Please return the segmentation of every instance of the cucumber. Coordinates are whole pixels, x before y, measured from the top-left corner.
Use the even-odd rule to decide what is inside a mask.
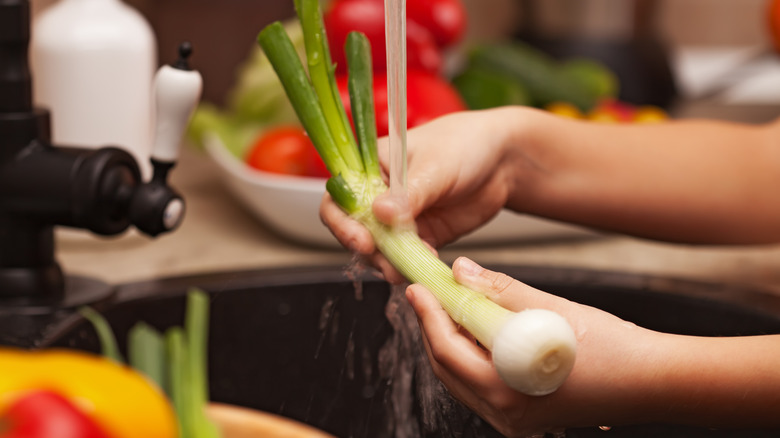
[[[619,82],[616,75],[602,64],[594,60],[586,58],[576,58],[565,61],[561,66],[563,75],[574,81],[579,81],[600,98],[613,98],[617,97],[619,89]]]
[[[526,87],[513,78],[501,73],[475,68],[469,68],[452,79],[452,82],[470,109],[475,110],[512,105],[531,105],[532,101]]]
[[[525,86],[534,106],[543,107],[554,102],[568,102],[576,106],[582,111],[587,111],[594,107],[600,98],[600,92],[586,81],[573,78],[575,75],[562,68],[562,64],[551,57],[527,44],[517,41],[480,45],[473,48],[469,54],[469,67],[486,71],[490,71],[510,77]]]

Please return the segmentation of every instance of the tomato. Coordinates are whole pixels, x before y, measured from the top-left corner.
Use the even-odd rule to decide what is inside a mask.
[[[250,167],[268,172],[291,175],[328,178],[329,174],[322,160],[319,156],[312,142],[301,127],[295,126],[279,126],[263,132],[251,147],[246,157],[246,162]]]
[[[108,436],[92,419],[87,416],[65,397],[55,392],[44,390],[39,390],[27,393],[14,401],[0,417],[0,424],[6,427],[0,427],[0,438],[49,438],[53,437],[66,438],[108,438]]]
[[[589,115],[592,120],[606,122],[616,122],[623,123],[632,121],[634,117],[635,109],[633,105],[611,98],[606,98],[599,101],[596,106],[591,110]]]
[[[776,52],[780,53],[780,0],[772,0],[768,2],[767,17],[767,21],[770,39]]]
[[[465,110],[467,107],[458,93],[450,83],[436,75],[426,72],[409,70],[407,74],[407,127],[412,128],[449,113]],[[379,137],[388,135],[389,129],[388,94],[387,76],[384,72],[374,76],[373,92],[377,126],[377,133]],[[337,76],[337,83],[341,97],[348,114],[351,120],[351,109],[349,99],[347,75]]]
[[[373,66],[375,72],[381,72],[386,71],[386,47],[384,9],[383,0],[342,0],[332,3],[329,9],[325,12],[324,19],[332,60],[336,65],[337,73],[344,74],[348,70],[344,48],[348,34],[353,31],[358,31],[364,33],[370,42]],[[441,70],[443,62],[442,57],[432,32],[414,21],[407,21],[406,29],[407,43],[407,68],[416,69],[437,73]]]
[[[431,31],[437,43],[441,47],[447,47],[453,45],[461,40],[465,32],[467,24],[467,14],[465,8],[460,0],[415,0],[406,2],[407,14],[408,19],[418,23],[427,29]]]

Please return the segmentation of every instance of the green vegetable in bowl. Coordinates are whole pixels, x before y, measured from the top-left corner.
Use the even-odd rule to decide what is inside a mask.
[[[357,136],[353,135],[343,107],[339,99],[318,0],[298,0],[295,5],[303,27],[309,75],[301,62],[290,39],[280,22],[273,23],[259,32],[258,41],[273,65],[298,116],[331,174],[326,187],[336,203],[371,232],[379,249],[396,268],[411,281],[422,284],[432,291],[448,314],[493,353],[494,363],[500,375],[510,387],[530,395],[541,395],[553,392],[563,383],[573,367],[575,357],[576,341],[572,330],[565,319],[550,310],[531,309],[516,313],[501,307],[483,295],[467,288],[455,281],[451,269],[431,252],[411,227],[385,225],[377,220],[371,208],[375,196],[388,189],[381,174],[377,151],[376,127],[372,89],[372,67],[369,41],[364,34],[354,32],[349,35],[346,46],[351,106]]]

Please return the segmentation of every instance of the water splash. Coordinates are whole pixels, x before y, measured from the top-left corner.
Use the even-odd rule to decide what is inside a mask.
[[[334,339],[337,334],[338,328],[338,324],[333,322],[338,320],[338,313],[336,310],[337,299],[334,297],[328,297],[322,307],[319,318],[318,324],[318,328],[321,333],[313,358],[317,359],[328,336]]]
[[[386,316],[395,332],[379,352],[378,364],[380,374],[390,382],[384,403],[387,410],[388,430],[394,430],[393,438],[420,438],[431,432],[438,436],[457,437],[474,425],[474,415],[459,402],[454,399],[434,374],[425,352],[415,313],[405,297],[405,286],[393,286],[385,311]]]
[[[353,284],[356,301],[363,301],[363,284],[362,277],[367,269],[360,254],[354,253],[344,272],[346,276]]]
[[[347,341],[344,362],[346,369],[346,376],[348,380],[355,380],[355,351],[354,328],[354,321],[353,326],[350,331]]]

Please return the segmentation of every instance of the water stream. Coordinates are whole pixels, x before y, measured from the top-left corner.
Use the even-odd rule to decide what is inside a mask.
[[[390,164],[389,169],[389,189],[391,194],[405,200],[406,194],[406,136],[407,132],[406,87],[406,0],[385,0],[385,17],[388,89],[389,129],[388,135]]]
[[[435,431],[435,436],[458,437],[464,432],[475,419],[464,405],[452,398],[446,389],[434,374],[426,355],[415,313],[405,297],[405,286],[399,285],[393,287],[384,313],[394,330],[393,334],[380,351],[378,360],[380,373],[389,380],[385,403],[390,424],[388,430],[395,430],[393,438],[421,438]]]

